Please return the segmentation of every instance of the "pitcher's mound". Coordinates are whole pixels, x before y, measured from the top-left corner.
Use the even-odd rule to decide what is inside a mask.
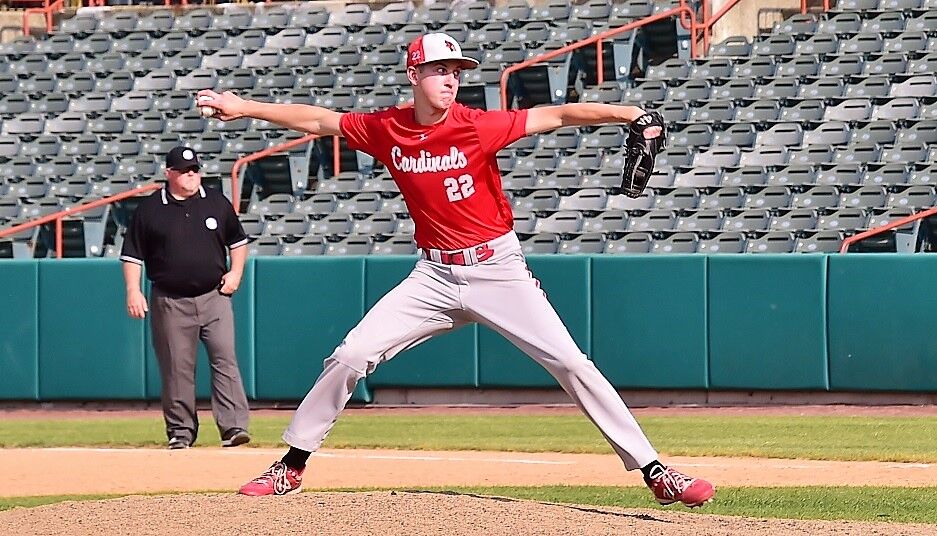
[[[726,535],[909,534],[935,534],[934,528],[924,525],[903,525],[774,520],[716,516],[675,511],[629,510],[615,508],[550,504],[503,498],[447,493],[382,491],[362,493],[306,493],[285,497],[248,498],[232,494],[195,494],[164,496],[132,496],[104,501],[66,502],[29,509],[19,508],[0,513],[0,534],[35,535],[64,535],[123,534],[142,536],[238,534],[280,536],[295,534],[328,536],[427,536],[624,535]]]

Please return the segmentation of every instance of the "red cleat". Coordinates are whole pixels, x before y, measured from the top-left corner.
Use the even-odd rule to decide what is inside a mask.
[[[680,501],[688,507],[698,507],[712,500],[716,491],[713,485],[705,480],[690,477],[671,468],[667,468],[659,474],[646,482],[654,494],[658,502],[663,505],[668,505]]]
[[[302,471],[291,468],[280,461],[276,461],[272,466],[259,476],[242,486],[239,490],[240,494],[251,496],[284,495],[300,492],[302,487]]]

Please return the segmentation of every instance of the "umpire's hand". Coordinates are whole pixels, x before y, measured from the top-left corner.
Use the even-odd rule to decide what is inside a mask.
[[[127,303],[128,315],[133,318],[142,319],[145,317],[148,307],[145,297],[141,291],[129,291],[127,297]]]
[[[223,275],[219,288],[220,293],[227,296],[233,295],[238,289],[242,277],[242,273],[238,271],[232,270]]]

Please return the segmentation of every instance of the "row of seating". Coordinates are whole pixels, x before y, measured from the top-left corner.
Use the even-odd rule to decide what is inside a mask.
[[[851,126],[844,122],[830,122],[805,131],[799,123],[787,122],[759,131],[757,125],[748,123],[733,124],[721,131],[704,124],[692,124],[668,135],[668,147],[659,156],[657,170],[685,167],[722,168],[797,165],[869,163],[906,163],[934,161],[937,140],[937,119],[927,119],[901,127],[890,121],[872,121]],[[184,116],[165,120],[144,115],[126,122],[119,116],[102,116],[89,122],[74,114],[76,127],[72,130],[60,130],[71,126],[70,122],[54,120],[44,124],[43,130],[5,129],[11,125],[19,127],[26,123],[13,119],[0,128],[0,163],[10,176],[34,175],[38,164],[49,162],[71,167],[93,159],[112,170],[117,157],[158,155],[160,150],[182,142],[191,144],[208,159],[236,159],[238,154],[249,153],[298,137],[297,133],[280,130],[201,131],[194,127],[186,127],[190,120]],[[621,167],[623,132],[615,126],[584,133],[565,131],[530,139],[498,152],[498,158],[504,172],[521,171],[547,172],[563,168],[584,172]],[[50,176],[63,175],[55,171],[39,171]],[[155,130],[158,125],[169,129],[171,133]],[[43,134],[47,128],[55,134]]]
[[[22,40],[0,45],[0,56],[27,64],[38,64],[43,58],[47,63],[70,54],[70,57],[120,53],[130,57],[150,50],[169,55],[188,50],[202,51],[206,58],[221,53],[215,61],[239,51],[247,55],[265,49],[305,50],[314,49],[329,52],[399,51],[418,36],[430,31],[442,31],[459,40],[465,50],[478,54],[490,49],[505,48],[505,43],[515,43],[529,49],[536,48],[547,42],[566,43],[589,37],[613,24],[625,24],[633,19],[618,22],[606,20],[569,22],[559,21],[543,21],[525,22],[517,26],[502,22],[490,23],[475,27],[462,23],[452,23],[435,28],[422,24],[409,24],[393,30],[385,26],[370,26],[354,31],[342,27],[308,28],[287,28],[273,33],[260,29],[237,31],[214,30],[202,31],[172,31],[165,33],[152,33],[139,31],[113,36],[99,34],[83,35],[56,34],[46,40],[37,42]],[[324,56],[323,61],[336,61]]]
[[[575,210],[543,211],[533,212],[517,211],[514,215],[514,229],[520,233],[544,233],[573,234],[603,232],[645,232],[668,231],[701,232],[730,231],[742,232],[757,231],[850,231],[867,228],[872,224],[910,214],[910,208],[885,209],[851,208],[827,209],[797,208],[791,209],[659,210],[644,211],[609,210],[584,212]],[[317,218],[300,213],[262,215],[251,213],[241,215],[241,222],[249,236],[289,236],[300,237],[306,235],[413,235],[413,223],[409,217],[391,212],[371,212],[359,215],[339,211]]]
[[[521,247],[526,254],[585,254],[700,253],[711,254],[734,253],[830,253],[838,251],[844,237],[842,233],[834,231],[822,231],[813,233],[776,232],[746,234],[731,232],[701,235],[696,233],[628,233],[621,235],[593,233],[565,237],[552,233],[521,235]],[[410,236],[395,236],[383,242],[369,236],[354,236],[332,239],[322,236],[310,235],[296,241],[286,240],[282,237],[271,236],[261,237],[248,245],[248,254],[253,256],[270,255],[401,255],[412,255],[418,252]]]
[[[799,40],[821,35],[840,36],[851,36],[855,34],[878,33],[892,34],[908,31],[932,31],[937,28],[937,15],[932,11],[926,10],[915,13],[902,10],[890,10],[877,13],[855,11],[832,13],[821,20],[812,14],[797,14],[775,25],[771,33],[795,36]]]
[[[783,186],[651,189],[639,198],[613,194],[602,188],[585,188],[577,190],[562,190],[550,189],[507,191],[508,196],[515,210],[524,212],[566,210],[596,211],[613,210],[639,211],[689,209],[728,209],[741,208],[774,209],[805,208],[817,209],[858,208],[866,209],[883,208],[918,209],[931,206],[935,203],[935,184],[884,186],[863,186],[847,190],[833,186],[793,187]],[[363,192],[350,195],[339,195],[331,193],[317,193],[305,198],[297,198],[288,194],[275,194],[250,204],[249,212],[266,217],[293,213],[324,216],[332,213],[365,214],[380,212],[405,213],[406,207],[401,197],[388,192]]]
[[[774,34],[750,43],[745,38],[736,38],[722,42],[711,51],[714,56],[768,56],[781,57],[810,55],[905,53],[925,51],[933,52],[937,51],[937,38],[929,36],[937,30],[937,18],[928,18],[920,20],[921,26],[929,26],[925,30],[901,32],[893,34],[876,32],[856,33],[850,37],[827,34],[818,34],[807,39],[799,41],[792,35]]]
[[[937,145],[922,143],[880,145],[873,143],[860,143],[851,145],[839,146],[818,145],[802,147],[788,147],[781,145],[764,145],[751,148],[726,147],[702,148],[698,151],[691,147],[672,147],[659,154],[659,169],[697,166],[714,167],[737,167],[869,163],[929,162],[937,159]],[[576,151],[541,150],[518,156],[509,150],[499,152],[498,162],[503,173],[507,173],[515,170],[547,172],[564,168],[585,171],[596,171],[602,169],[622,169],[624,162],[624,150],[583,149]]]
[[[568,20],[603,21],[640,18],[671,7],[671,3],[646,0],[630,0],[614,3],[607,0],[593,0],[577,5],[564,1],[552,0],[532,6],[523,0],[512,0],[496,7],[487,1],[463,2],[454,5],[444,2],[435,2],[415,8],[410,2],[393,2],[373,11],[368,4],[349,4],[342,10],[329,12],[322,4],[310,3],[277,5],[269,8],[261,4],[252,9],[236,6],[226,6],[222,9],[194,9],[176,17],[169,11],[159,10],[144,14],[128,11],[101,14],[89,10],[63,22],[61,32],[67,35],[84,35],[96,33],[123,34],[136,31],[159,33],[174,31],[203,31],[211,29],[226,31],[261,29],[268,31],[333,27],[353,30],[368,27],[385,27],[394,28],[409,24],[418,24],[438,27],[450,23],[461,23],[477,27],[493,21],[512,25],[532,21],[564,22]]]
[[[736,79],[720,85],[704,80],[689,80],[678,86],[671,86],[661,81],[646,81],[628,89],[614,83],[605,83],[584,93],[583,100],[614,103],[622,102],[660,104],[677,101],[689,101],[706,107],[708,101],[716,101],[730,113],[739,109],[741,114],[753,109],[771,118],[771,108],[775,108],[775,117],[783,110],[797,107],[803,101],[830,100],[829,104],[822,102],[809,102],[800,106],[808,108],[809,117],[815,120],[826,119],[824,113],[827,108],[833,110],[828,120],[862,120],[870,118],[893,119],[915,118],[923,112],[933,113],[933,97],[937,96],[937,87],[932,86],[933,76],[921,75],[894,84],[878,77],[866,83],[861,81],[850,84],[835,76],[801,81],[796,78],[779,78],[767,80]],[[750,101],[774,100],[774,104],[746,102]],[[888,95],[893,92],[901,95]]]
[[[873,81],[868,85],[902,83],[907,79],[902,75],[931,75],[937,65],[937,52],[916,52],[915,53],[851,54],[836,56],[807,55],[777,58],[771,57],[737,58],[712,58],[701,60],[669,59],[658,65],[649,66],[643,78],[637,79],[638,84],[647,80],[663,80],[674,86],[682,85],[691,80],[710,81],[713,86],[719,86],[726,81],[739,79],[752,81],[759,85],[770,83],[772,79],[791,78],[803,79],[833,77],[850,77],[843,80],[847,87],[864,82],[868,76]],[[889,96],[888,87],[885,92],[875,96]],[[864,96],[865,92],[849,96]]]
[[[882,12],[905,11],[922,9],[926,10],[937,9],[937,2],[934,0],[838,0],[835,2],[831,2],[833,11],[862,12],[874,15]]]

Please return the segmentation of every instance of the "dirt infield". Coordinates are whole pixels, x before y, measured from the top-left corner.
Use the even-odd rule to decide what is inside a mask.
[[[510,499],[457,494],[399,492],[371,492],[367,493],[309,493],[279,498],[254,498],[213,494],[146,497],[134,496],[106,501],[56,504],[32,509],[17,509],[0,513],[0,532],[25,536],[67,536],[97,534],[133,534],[137,536],[248,534],[260,536],[280,536],[293,534],[411,536],[516,536],[520,535],[567,536],[631,535],[640,536],[710,536],[725,535],[756,536],[833,534],[838,535],[934,535],[937,529],[926,525],[752,519],[648,510],[550,504]]]
[[[0,496],[20,496],[98,493],[146,493],[172,491],[234,490],[281,456],[285,450],[252,448],[226,449],[205,447],[178,451],[159,449],[96,449],[90,448],[0,449]],[[310,462],[305,483],[306,489],[381,487],[503,485],[527,486],[568,484],[573,485],[638,486],[642,484],[640,472],[625,472],[617,456],[600,454],[521,453],[462,451],[437,451],[343,450],[324,449],[314,455]],[[937,464],[874,462],[846,462],[745,458],[663,457],[666,463],[723,486],[864,485],[903,486],[927,486],[937,484]],[[36,478],[35,467],[56,475],[55,479]]]
[[[77,536],[93,534],[200,535],[231,533],[281,536],[286,534],[411,536],[526,535],[685,535],[690,525],[694,535],[887,535],[937,535],[937,527],[925,525],[747,519],[683,513],[553,505],[534,502],[439,493],[305,493],[292,497],[255,499],[236,496],[232,491],[280,456],[283,449],[242,448],[238,449],[200,448],[177,451],[158,449],[52,449],[0,449],[0,494],[15,496],[93,493],[127,493],[222,490],[227,493],[147,497],[135,496],[106,501],[68,503],[0,512],[0,534]],[[635,486],[641,483],[638,472],[625,472],[615,455],[359,450],[325,450],[315,454],[307,470],[306,488],[504,485],[585,484]],[[664,461],[725,486],[824,484],[928,485],[937,481],[936,465],[868,462],[836,462],[766,459],[669,457]],[[37,469],[56,478],[37,478]]]

